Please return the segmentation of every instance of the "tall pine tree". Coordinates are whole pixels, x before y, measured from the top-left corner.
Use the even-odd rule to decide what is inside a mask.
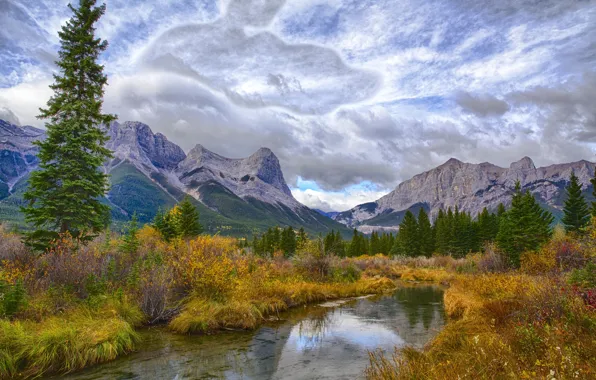
[[[54,92],[45,109],[40,110],[39,119],[48,119],[46,140],[35,143],[39,146],[39,170],[32,173],[24,198],[29,204],[22,208],[27,222],[31,223],[35,230],[27,236],[27,243],[37,249],[44,249],[61,233],[69,232],[72,236],[84,241],[90,240],[109,223],[109,207],[100,200],[108,188],[108,176],[99,169],[106,160],[111,157],[111,152],[104,146],[109,138],[100,125],[109,123],[116,118],[101,111],[103,101],[104,87],[107,83],[107,77],[103,72],[103,66],[97,63],[100,54],[107,49],[107,42],[95,37],[95,24],[105,12],[105,5],[95,6],[96,0],[80,0],[78,8],[68,5],[73,14],[59,32],[61,46],[57,63],[60,73],[54,76],[54,83],[50,87]]]
[[[512,200],[511,208],[500,218],[500,226],[497,238],[497,243],[502,250],[508,255],[509,263],[513,266],[519,266],[520,262],[520,257],[523,252],[537,249],[549,239],[552,231],[551,224],[554,219],[551,213],[542,209],[530,192],[522,192],[519,180],[516,184],[515,191]]]
[[[422,255],[429,257],[433,255],[434,249],[434,238],[431,224],[428,216],[424,209],[421,207],[418,216],[418,226],[419,252]]]
[[[418,223],[413,213],[409,210],[405,212],[404,218],[400,224],[398,233],[392,253],[394,254],[403,255],[414,257],[418,256],[420,252],[420,247],[418,233]]]
[[[182,201],[178,205],[179,211],[176,229],[178,237],[185,239],[190,239],[197,236],[203,232],[203,228],[199,221],[199,214],[195,206],[193,205],[189,196],[185,196]]]
[[[582,194],[582,187],[575,173],[572,170],[570,177],[570,182],[566,189],[567,198],[564,205],[564,214],[562,221],[567,232],[573,232],[578,233],[587,225],[590,217],[590,212],[587,204]]]

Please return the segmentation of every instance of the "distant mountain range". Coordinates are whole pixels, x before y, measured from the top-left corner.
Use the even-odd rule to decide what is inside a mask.
[[[107,129],[110,139],[106,146],[114,152],[114,158],[104,166],[104,170],[111,175],[111,188],[104,201],[112,206],[112,219],[117,222],[127,221],[136,212],[141,222],[151,221],[159,209],[171,207],[186,194],[191,195],[201,214],[201,221],[209,232],[233,235],[245,235],[261,232],[274,225],[303,227],[310,233],[324,233],[333,229],[349,234],[347,227],[299,203],[292,195],[284,179],[278,159],[270,149],[262,148],[249,157],[242,159],[225,158],[198,145],[187,154],[178,146],[159,133],[154,134],[148,125],[137,122],[113,122]],[[0,220],[20,224],[24,222],[18,207],[23,204],[22,194],[25,190],[29,173],[37,168],[37,147],[33,145],[33,141],[45,138],[45,131],[32,127],[20,127],[0,120]]]
[[[261,232],[274,225],[303,227],[312,234],[323,233],[335,229],[348,236],[352,227],[368,234],[374,230],[395,231],[407,210],[417,213],[422,207],[433,217],[439,209],[458,208],[475,216],[485,207],[494,212],[500,202],[509,206],[516,181],[536,196],[540,203],[557,217],[561,216],[564,199],[564,190],[573,169],[584,187],[584,194],[589,201],[593,200],[591,181],[596,165],[588,160],[537,168],[529,157],[525,157],[505,168],[488,163],[473,164],[451,159],[439,166],[401,183],[390,193],[374,202],[362,204],[343,212],[327,212],[309,209],[294,198],[286,183],[277,156],[267,148],[262,148],[249,157],[241,159],[229,159],[210,151],[201,145],[196,145],[188,154],[160,133],[154,134],[148,125],[137,122],[113,122],[107,129],[110,139],[107,145],[114,153],[114,157],[103,169],[111,175],[111,188],[104,201],[112,206],[112,215],[115,222],[127,221],[135,211],[142,222],[150,221],[159,209],[171,207],[186,194],[191,195],[201,214],[201,220],[208,232],[235,235],[246,235]],[[38,161],[33,141],[46,138],[43,130],[28,126],[22,127],[0,120],[0,221],[22,224],[23,220],[19,209],[30,172],[36,169]]]
[[[565,196],[564,190],[568,183],[571,172],[575,172],[583,186],[584,194],[588,201],[593,201],[591,179],[594,175],[595,164],[587,161],[559,164],[537,168],[529,157],[525,157],[505,168],[485,162],[478,164],[465,163],[453,158],[441,165],[401,183],[390,193],[376,201],[359,205],[350,210],[331,216],[334,220],[366,232],[381,228],[396,229],[408,209],[416,213],[423,208],[434,217],[440,209],[458,208],[475,216],[485,208],[493,212],[502,203],[509,206],[516,181],[520,181],[523,190],[529,190],[545,208],[552,212],[557,219],[561,217]]]

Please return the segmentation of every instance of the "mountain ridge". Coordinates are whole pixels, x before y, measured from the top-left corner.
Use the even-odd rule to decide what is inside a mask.
[[[161,133],[154,133],[149,126],[140,122],[128,121],[123,123],[113,122],[105,128],[110,140],[105,144],[113,153],[113,158],[104,164],[104,171],[111,175],[111,187],[104,201],[112,206],[112,217],[117,220],[128,220],[135,211],[142,222],[150,221],[160,208],[169,208],[187,194],[191,195],[200,212],[209,232],[248,234],[261,232],[275,225],[303,227],[312,233],[326,232],[335,229],[347,234],[348,228],[299,203],[293,196],[285,181],[279,160],[269,148],[261,148],[248,157],[236,159],[227,158],[211,151],[199,144],[187,153]],[[27,175],[37,167],[36,148],[32,140],[44,138],[44,131],[31,127],[21,127],[2,121],[0,126],[0,158],[9,155],[16,157],[20,160],[10,159],[6,164],[6,178],[0,178],[0,218],[8,214],[12,216],[13,221],[18,221],[18,206],[22,204],[22,194]],[[14,193],[10,190],[18,181],[20,190]]]
[[[511,163],[507,169],[487,162],[476,164],[463,162],[453,158],[434,168],[414,176],[410,179],[402,182],[392,191],[376,201],[362,204],[333,216],[333,219],[348,226],[370,231],[373,226],[397,227],[406,210],[422,205],[434,216],[438,210],[457,207],[462,211],[469,212],[475,217],[484,208],[495,211],[499,203],[509,205],[516,181],[519,180],[523,189],[532,192],[542,204],[556,215],[560,215],[562,208],[562,195],[572,170],[576,173],[588,196],[591,185],[590,180],[593,176],[596,165],[586,160],[552,165],[537,168],[531,158],[525,156],[519,160]]]

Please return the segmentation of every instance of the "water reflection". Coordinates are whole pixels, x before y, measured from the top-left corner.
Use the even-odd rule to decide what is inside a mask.
[[[379,348],[392,351],[394,346],[412,345],[420,348],[438,331],[444,322],[441,289],[434,287],[401,288],[391,295],[354,300],[340,305],[332,303],[302,308],[282,315],[285,321],[264,326],[255,332],[237,333],[223,333],[210,336],[185,336],[173,335],[162,329],[143,332],[144,340],[141,351],[124,358],[68,376],[68,379],[288,379],[346,379],[361,378],[368,361],[367,351]]]

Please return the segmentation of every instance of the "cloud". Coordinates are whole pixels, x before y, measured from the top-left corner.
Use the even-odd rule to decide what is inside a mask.
[[[19,118],[9,109],[5,107],[0,107],[0,120],[3,120],[8,122],[12,124],[20,126],[21,124]]]
[[[356,186],[347,189],[341,192],[329,192],[313,189],[292,189],[293,196],[300,202],[311,208],[319,209],[326,212],[335,211],[343,211],[348,210],[359,204],[375,201],[388,193],[388,190],[381,190],[362,188]]]
[[[461,92],[456,95],[456,102],[465,112],[473,114],[480,117],[501,116],[511,109],[508,103],[493,96],[488,94],[471,94],[467,92]]]
[[[228,157],[245,157],[264,145],[271,148],[279,158],[287,181],[292,185],[301,177],[319,184],[317,188],[298,190],[296,197],[308,204],[339,210],[373,197],[418,173],[432,168],[453,157],[470,162],[489,161],[504,167],[528,154],[539,166],[585,158],[593,160],[596,143],[596,116],[592,101],[596,84],[596,7],[591,1],[529,0],[480,1],[342,0],[226,0],[176,1],[109,0],[107,13],[98,24],[98,34],[110,41],[110,48],[101,58],[110,77],[103,110],[119,114],[121,120],[142,120],[187,150],[197,143]],[[0,103],[25,124],[42,125],[35,117],[50,96],[52,62],[58,49],[57,31],[68,15],[67,0],[7,0],[0,5]],[[346,191],[366,180],[379,187]]]
[[[261,107],[272,106],[283,107],[296,113],[311,114],[327,113],[345,104],[360,102],[372,97],[378,90],[381,83],[381,77],[373,72],[353,68],[347,65],[333,49],[311,44],[289,44],[276,35],[266,30],[248,34],[245,28],[249,26],[265,26],[285,2],[272,0],[259,0],[254,2],[236,1],[231,3],[225,16],[211,23],[189,24],[172,28],[155,39],[139,59],[139,64],[156,69],[185,75],[225,94],[234,103],[249,107]]]

